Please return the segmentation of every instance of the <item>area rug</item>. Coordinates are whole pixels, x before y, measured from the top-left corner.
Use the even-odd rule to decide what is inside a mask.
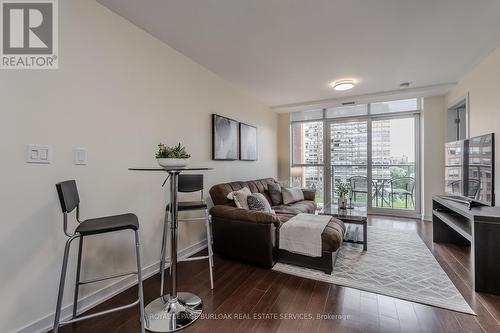
[[[319,271],[278,263],[272,269],[293,275],[359,289],[411,301],[439,307],[469,314],[475,314],[448,277],[427,247],[414,231],[399,230],[374,227],[368,227],[368,251],[362,252],[362,245],[344,243],[339,252],[333,271],[331,275]]]

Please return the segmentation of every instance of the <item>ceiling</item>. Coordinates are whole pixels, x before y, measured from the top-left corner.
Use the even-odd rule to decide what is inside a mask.
[[[500,0],[379,0],[375,1],[359,0],[104,0],[97,0],[101,3],[185,55],[229,81],[234,83],[270,106],[276,106],[320,100],[340,98],[397,90],[401,82],[410,82],[413,88],[456,82],[473,66],[500,45]],[[351,77],[358,82],[355,88],[346,92],[337,92],[329,87],[328,82]]]

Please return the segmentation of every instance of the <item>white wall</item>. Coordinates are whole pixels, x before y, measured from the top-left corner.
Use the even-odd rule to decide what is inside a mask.
[[[65,235],[62,231],[62,217],[54,185],[64,179],[76,179],[79,185],[83,217],[92,217],[131,211],[140,218],[144,267],[158,261],[166,188],[160,188],[166,175],[127,171],[128,167],[155,166],[154,151],[159,141],[171,144],[182,142],[192,155],[192,164],[216,169],[206,173],[206,187],[218,182],[277,176],[277,115],[269,111],[267,107],[92,0],[59,0],[60,68],[54,71],[0,71],[0,143],[1,161],[0,184],[0,251],[2,258],[0,274],[0,332],[11,332],[54,312]],[[211,162],[211,112],[223,115],[258,126],[259,158],[258,162]],[[129,270],[134,264],[132,235],[124,232],[85,241],[83,278]],[[52,145],[54,156],[51,165],[32,165],[24,163],[25,147],[29,142]],[[181,226],[180,249],[206,239],[201,226]],[[75,147],[88,148],[88,166],[73,166],[72,151]],[[71,303],[76,253],[72,251],[65,304]],[[82,289],[82,298],[107,285],[101,284]]]
[[[446,138],[446,114],[445,99],[443,95],[439,96],[424,98],[422,114],[421,142],[422,162],[421,160],[422,170],[422,214],[425,220],[431,220],[432,216],[432,196],[435,195],[443,194],[444,184],[444,146]]]
[[[469,93],[470,119],[470,136],[476,136],[492,132],[496,134],[496,142],[499,143],[500,125],[500,95],[499,91],[500,69],[500,48],[497,48],[495,51],[463,77],[452,91],[446,95],[446,106],[449,107]],[[500,154],[496,154],[495,163],[495,172],[496,176],[495,183],[496,194],[500,188]],[[496,205],[500,207],[500,200],[496,199]]]

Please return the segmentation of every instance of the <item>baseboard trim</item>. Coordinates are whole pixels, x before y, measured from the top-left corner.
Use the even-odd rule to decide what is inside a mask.
[[[432,216],[430,216],[424,215],[422,218],[423,220],[428,221],[432,221]]]
[[[78,305],[79,313],[82,313],[100,304],[122,292],[134,286],[137,282],[136,276],[130,276],[119,280],[115,283],[86,296],[78,301]],[[48,331],[52,328],[55,312],[53,312],[48,315],[33,322],[19,329],[11,332],[14,333],[34,333],[32,332],[43,333]],[[188,257],[207,247],[207,241],[206,239],[179,251],[178,257],[183,258]],[[142,269],[143,280],[159,272],[159,261],[158,261]],[[61,321],[70,319],[72,312],[72,304],[63,307],[61,314]]]

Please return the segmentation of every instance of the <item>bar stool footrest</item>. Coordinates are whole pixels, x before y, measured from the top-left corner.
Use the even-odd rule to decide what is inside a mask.
[[[177,262],[184,262],[200,260],[205,260],[209,259],[209,258],[208,254],[207,256],[203,256],[193,257],[178,259]],[[169,265],[172,263],[169,261],[165,261],[165,265]]]
[[[184,261],[190,261],[201,260],[205,260],[209,259],[209,258],[208,254],[207,256],[199,256],[195,257],[183,258],[177,261],[183,262]]]
[[[90,280],[81,281],[77,284],[82,285],[92,283],[99,282],[115,278],[117,278],[130,275],[136,275],[139,273],[135,271],[132,272],[122,273],[103,277]]]

